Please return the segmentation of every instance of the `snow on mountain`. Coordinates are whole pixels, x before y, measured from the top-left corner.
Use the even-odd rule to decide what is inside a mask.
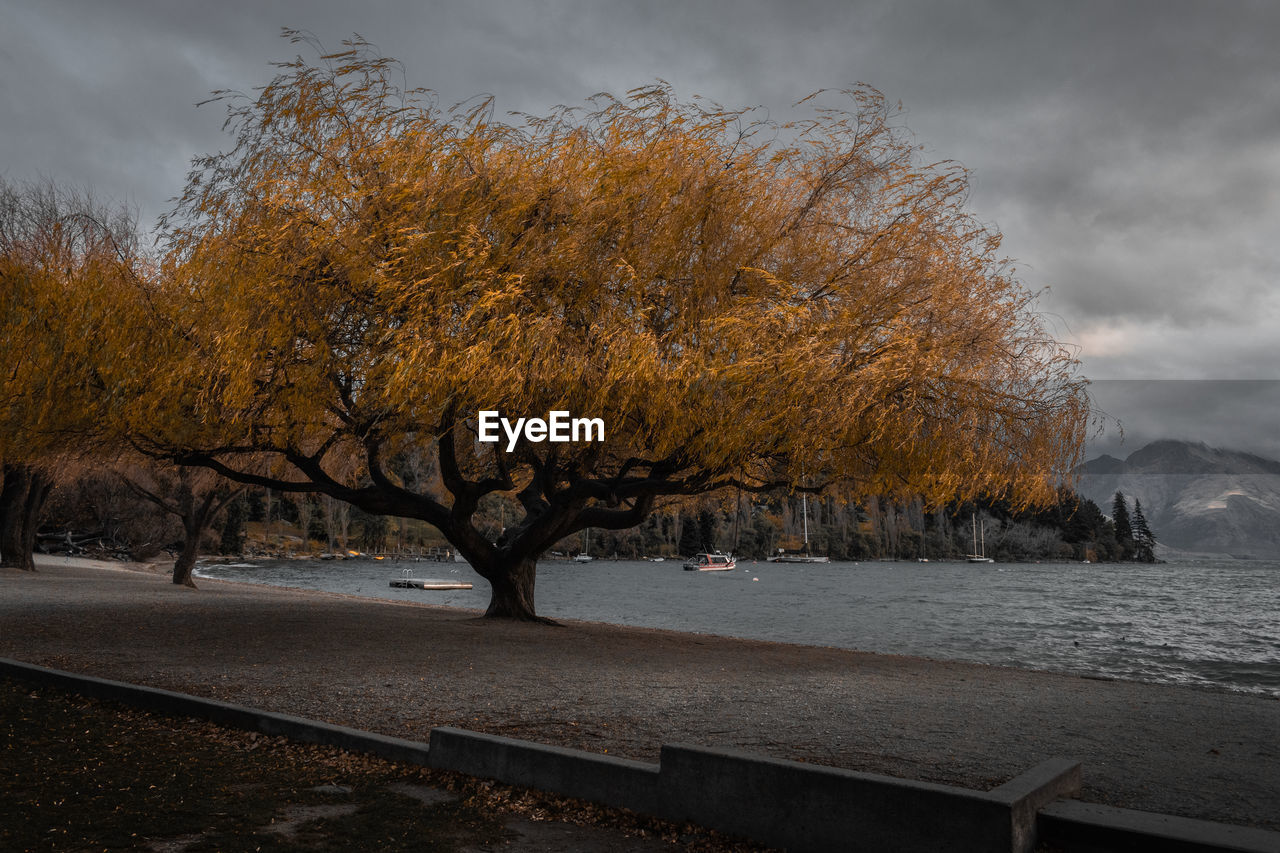
[[[1110,514],[1114,494],[1119,489],[1131,500],[1140,499],[1145,516],[1160,542],[1178,550],[1249,557],[1280,557],[1280,461],[1188,441],[1162,440],[1147,445],[1121,460],[1105,455],[1085,463],[1078,471],[1077,491],[1096,502],[1104,513]]]

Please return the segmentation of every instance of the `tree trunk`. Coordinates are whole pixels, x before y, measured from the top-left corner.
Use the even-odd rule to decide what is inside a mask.
[[[35,571],[33,555],[38,531],[40,516],[53,484],[49,476],[42,472],[37,471],[32,473],[23,515],[22,552],[26,562],[26,568],[31,571]]]
[[[0,491],[0,566],[35,571],[33,554],[40,513],[50,490],[52,483],[46,475],[25,465],[4,465],[4,484]]]
[[[536,616],[534,601],[534,590],[536,570],[536,562],[532,557],[493,567],[492,571],[480,572],[492,585],[491,601],[485,614],[485,618],[510,618],[525,621],[533,621],[555,624],[552,620]]]
[[[22,510],[28,489],[28,480],[24,467],[16,465],[3,465],[3,485],[0,489],[0,567],[27,568],[22,560],[21,533]]]
[[[191,588],[196,588],[192,575],[198,554],[201,531],[192,532],[188,530],[181,550],[174,563],[172,575],[172,584],[181,585]]]
[[[232,496],[227,496],[222,502],[218,502],[216,493],[210,491],[199,503],[189,497],[185,502],[185,512],[180,515],[185,533],[182,549],[174,564],[172,578],[173,584],[196,588],[192,575],[197,558],[202,537],[212,519]]]

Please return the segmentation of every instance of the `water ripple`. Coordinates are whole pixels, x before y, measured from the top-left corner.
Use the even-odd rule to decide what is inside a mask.
[[[1208,560],[1147,566],[1095,564],[842,563],[798,565],[747,563],[734,572],[707,574],[681,571],[678,563],[599,561],[590,564],[540,563],[536,593],[539,612],[548,616],[987,663],[1164,683],[1213,686],[1280,697],[1280,562]],[[282,561],[201,567],[200,576],[317,589],[388,599],[409,599],[470,608],[486,607],[489,587],[465,565],[421,563],[420,575],[464,577],[476,584],[472,591],[429,592],[388,588],[388,578],[407,564],[353,560],[340,562]]]

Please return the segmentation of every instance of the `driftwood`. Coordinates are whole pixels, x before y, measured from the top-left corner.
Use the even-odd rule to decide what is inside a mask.
[[[97,554],[123,559],[132,559],[134,549],[130,543],[123,542],[110,535],[103,529],[88,531],[75,531],[66,529],[58,531],[43,530],[36,533],[36,550],[45,554],[61,554],[74,555]]]

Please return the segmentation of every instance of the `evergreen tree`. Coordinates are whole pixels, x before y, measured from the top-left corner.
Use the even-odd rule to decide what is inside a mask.
[[[1112,517],[1116,532],[1116,538],[1121,550],[1120,559],[1124,560],[1133,559],[1135,552],[1135,544],[1132,526],[1123,492],[1117,491],[1113,499]]]
[[[387,536],[390,528],[388,516],[365,512],[358,507],[353,506],[351,510],[352,521],[360,525],[361,531],[357,541],[358,546],[361,550],[370,552],[385,551]]]
[[[703,550],[702,539],[697,518],[691,513],[683,514],[681,530],[677,547],[679,554],[686,557],[695,555]]]
[[[1135,559],[1142,562],[1155,562],[1154,547],[1156,540],[1142,511],[1140,500],[1135,500],[1135,507],[1132,522],[1132,530],[1135,548]]]
[[[238,555],[243,554],[245,537],[244,523],[247,513],[248,503],[243,495],[229,502],[224,513],[219,546],[220,553],[226,555]]]
[[[698,530],[701,541],[701,547],[703,551],[715,551],[717,544],[717,520],[715,514],[704,508],[699,514],[698,525]]]

